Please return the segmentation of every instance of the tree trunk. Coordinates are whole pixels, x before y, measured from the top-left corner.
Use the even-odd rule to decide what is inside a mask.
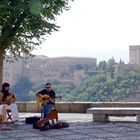
[[[2,85],[3,79],[3,61],[4,59],[3,54],[4,53],[0,52],[0,87]]]

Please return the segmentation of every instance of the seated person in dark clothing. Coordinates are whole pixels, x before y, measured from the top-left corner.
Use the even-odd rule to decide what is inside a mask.
[[[55,92],[52,90],[51,85],[50,83],[46,83],[45,85],[45,89],[42,90],[37,93],[36,94],[37,102],[41,104],[43,106],[44,110],[44,118],[46,118],[51,109],[54,107],[55,101]]]

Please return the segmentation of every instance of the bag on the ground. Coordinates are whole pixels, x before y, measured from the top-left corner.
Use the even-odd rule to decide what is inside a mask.
[[[28,117],[25,119],[25,123],[28,124],[34,124],[41,119],[39,118],[41,117],[34,116],[32,117]]]

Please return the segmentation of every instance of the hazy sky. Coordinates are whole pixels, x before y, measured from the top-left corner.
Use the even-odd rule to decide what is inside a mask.
[[[140,0],[75,0],[75,2],[71,4],[71,10],[63,13],[57,20],[57,24],[61,26],[60,31],[54,33],[46,39],[46,41],[42,45],[42,49],[33,52],[36,54],[41,54],[46,55],[50,57],[65,56],[93,57],[97,58],[98,62],[102,60],[107,60],[113,56],[118,63],[120,59],[128,63],[129,59],[129,45],[140,45]]]

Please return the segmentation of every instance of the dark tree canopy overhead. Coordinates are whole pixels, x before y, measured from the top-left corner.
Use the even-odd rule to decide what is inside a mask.
[[[33,49],[34,49],[34,45],[36,45],[40,44],[43,36],[47,34],[49,34],[54,31],[57,31],[58,27],[55,23],[56,16],[62,14],[63,10],[67,10],[69,9],[68,4],[68,0],[1,0],[0,3],[0,45],[2,53],[5,54],[7,50],[8,50],[13,53],[13,54],[18,55],[22,52],[28,53],[29,52]]]
[[[68,10],[69,8],[68,4],[70,3],[68,2],[73,0],[0,0],[0,60],[0,66],[2,66],[3,65],[1,61],[3,60],[5,55],[6,55],[6,51],[11,53],[15,56],[19,56],[23,53],[29,54],[28,53],[35,48],[35,46],[40,44],[42,40],[47,34],[51,34],[53,31],[57,31],[59,27],[57,26],[55,22],[56,20],[56,16],[60,15],[64,10]],[[0,72],[1,74],[1,69]]]

